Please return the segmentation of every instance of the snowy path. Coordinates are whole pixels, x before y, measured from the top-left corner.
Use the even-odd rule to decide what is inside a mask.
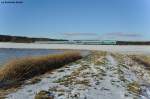
[[[135,98],[138,99],[149,99],[149,95],[150,91],[147,86],[132,86],[130,85],[134,83],[132,82],[136,82],[140,85],[144,83],[142,82],[143,80],[145,84],[150,82],[149,76],[150,78],[150,74],[149,72],[144,70],[141,66],[133,61],[128,57],[123,55],[119,55],[117,54],[113,55],[110,53],[105,54],[101,54],[101,52],[97,52],[72,64],[70,64],[65,67],[59,69],[49,74],[46,74],[40,77],[41,81],[35,84],[25,85],[24,85],[17,91],[8,95],[7,94],[7,99],[34,99],[34,97],[38,92],[42,90],[46,90],[51,92],[55,95],[55,99],[131,99]],[[138,91],[137,87],[139,87],[143,88],[141,93],[136,92],[134,91]],[[144,73],[141,75],[146,75],[140,78],[139,73]],[[135,90],[128,89],[130,87],[133,89],[135,88]]]

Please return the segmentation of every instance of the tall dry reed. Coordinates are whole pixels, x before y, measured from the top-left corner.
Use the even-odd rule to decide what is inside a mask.
[[[16,59],[9,62],[4,65],[2,69],[0,69],[0,86],[1,86],[8,83],[8,84],[14,82],[22,81],[30,78],[34,76],[39,75],[51,70],[61,67],[66,64],[77,60],[81,58],[82,57],[79,52],[66,52],[62,54],[49,55],[45,56],[29,57],[25,57],[20,59]]]

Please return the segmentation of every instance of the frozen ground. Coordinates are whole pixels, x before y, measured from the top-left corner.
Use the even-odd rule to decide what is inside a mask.
[[[23,85],[15,92],[11,93],[7,95],[7,99],[34,99],[35,96],[39,91],[44,90],[48,91],[54,94],[55,98],[56,99],[150,99],[150,92],[149,88],[150,80],[150,71],[144,69],[142,65],[132,60],[127,56],[129,55],[106,52],[92,52],[92,54],[78,61],[71,64],[66,65],[66,66],[47,74],[40,76],[41,81],[38,82],[34,84],[27,84]],[[28,83],[32,80],[29,80],[25,83]]]
[[[137,53],[135,54],[139,53],[143,53],[150,54],[150,47],[149,45],[145,46],[138,45],[134,46],[136,45],[83,45],[67,44],[45,44],[29,43],[2,43],[1,41],[0,46],[0,48],[25,48],[40,49],[72,49],[87,50],[100,50],[107,51],[116,52],[120,52]]]
[[[39,92],[43,90],[49,91],[55,95],[55,99],[150,99],[150,70],[144,69],[144,66],[132,60],[129,56],[131,54],[141,54],[150,55],[150,46],[128,46],[106,45],[78,45],[56,44],[37,44],[29,43],[31,44],[19,43],[0,43],[0,48],[22,48],[55,49],[68,49],[91,50],[97,50],[97,52],[93,51],[91,55],[71,64],[66,65],[66,66],[51,72],[52,73],[47,73],[36,78],[40,79],[38,82],[31,84],[32,80],[33,79],[29,80],[17,90],[8,94],[6,99],[34,99],[35,95]],[[106,53],[100,51],[108,51]]]

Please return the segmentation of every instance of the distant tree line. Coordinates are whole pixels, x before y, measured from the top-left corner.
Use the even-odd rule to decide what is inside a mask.
[[[0,42],[11,42],[24,43],[32,43],[36,41],[68,41],[66,40],[60,39],[56,39],[42,38],[34,38],[22,36],[16,36],[4,35],[0,35]]]
[[[20,36],[16,36],[4,35],[0,35],[0,42],[9,42],[24,43],[32,43],[38,41],[69,41],[67,40],[61,39],[57,39],[43,38],[36,38],[30,37]],[[150,41],[116,41],[116,45],[150,45]]]
[[[150,45],[150,41],[116,41],[116,44],[119,45]]]

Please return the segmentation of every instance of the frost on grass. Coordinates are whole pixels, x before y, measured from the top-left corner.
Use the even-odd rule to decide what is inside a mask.
[[[88,56],[82,59],[81,60],[68,65],[55,71],[51,72],[51,74],[46,74],[41,77],[41,81],[39,81],[30,85],[26,85],[21,87],[17,92],[9,94],[7,97],[10,99],[17,99],[15,98],[24,99],[32,99],[39,93],[44,90],[47,94],[49,93],[53,93],[55,98],[58,99],[100,99],[99,97],[101,97],[101,99],[134,99],[134,98],[141,99],[149,99],[149,93],[148,95],[149,89],[148,90],[149,87],[145,85],[147,84],[148,86],[150,75],[149,71],[141,67],[143,66],[139,64],[133,60],[127,55],[123,54],[112,53],[106,52],[98,52],[94,51]]]

